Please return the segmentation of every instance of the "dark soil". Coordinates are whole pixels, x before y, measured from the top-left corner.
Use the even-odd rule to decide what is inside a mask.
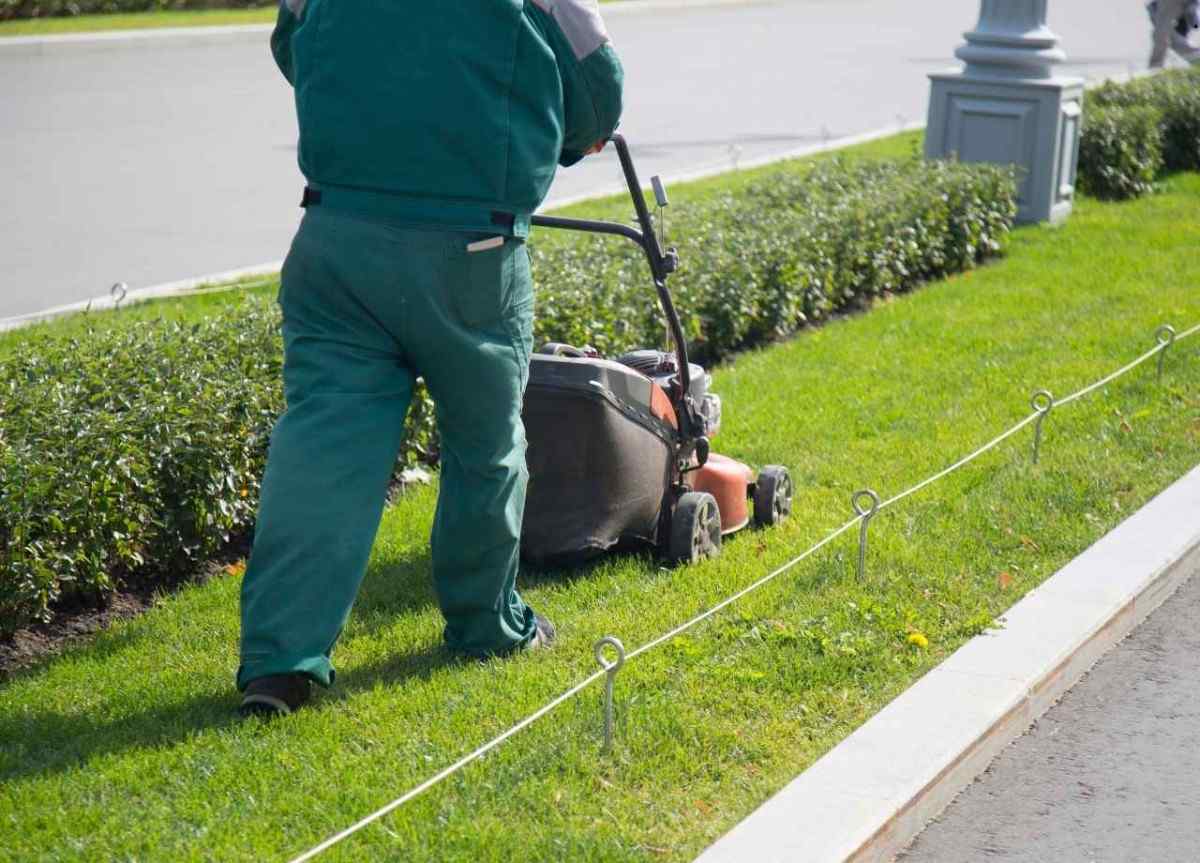
[[[114,621],[134,616],[152,606],[153,601],[133,593],[118,592],[110,596],[107,607],[59,614],[50,623],[38,624],[17,631],[10,639],[0,640],[0,680],[7,678],[14,672],[60,652],[69,645],[108,627]]]
[[[172,573],[157,582],[156,586],[135,584],[126,585],[103,598],[103,605],[90,607],[77,604],[56,609],[50,622],[34,624],[17,631],[9,638],[0,638],[0,684],[18,671],[41,663],[107,628],[115,622],[133,617],[152,608],[161,596],[191,584],[199,584],[225,574],[227,566],[246,557],[250,546],[250,536],[243,536],[231,540],[209,561],[192,571]]]
[[[52,621],[32,625],[17,631],[9,638],[0,637],[0,684],[18,671],[41,663],[61,653],[73,645],[84,641],[118,621],[136,616],[152,608],[161,597],[188,585],[204,583],[212,578],[226,576],[226,566],[248,558],[253,534],[233,538],[210,560],[192,570],[171,573],[150,583],[140,584],[136,578],[114,574],[114,582],[123,587],[105,597],[101,606],[82,606],[77,604],[56,609]],[[405,471],[390,483],[388,494],[389,505],[399,497],[410,484],[426,484],[430,479],[425,471]]]

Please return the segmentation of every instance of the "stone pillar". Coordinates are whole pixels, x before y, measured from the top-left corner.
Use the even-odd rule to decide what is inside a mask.
[[[982,0],[979,22],[955,55],[966,64],[962,70],[931,74],[931,94],[924,152],[929,159],[955,156],[963,161],[1018,165],[1018,222],[1061,221],[1069,214],[1073,202],[1083,95],[1083,80],[1055,76],[1053,67],[1065,59],[1057,36],[1046,27],[1047,0]]]

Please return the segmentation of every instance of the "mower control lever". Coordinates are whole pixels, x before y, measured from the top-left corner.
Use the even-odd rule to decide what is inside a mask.
[[[669,202],[664,184],[662,182],[660,176],[656,175],[651,178],[651,184],[658,208],[664,208],[668,206]]]
[[[659,241],[660,249],[666,249],[666,224],[665,209],[669,204],[664,184],[658,174],[651,177],[652,190],[658,207]],[[675,271],[677,262],[669,261],[670,254],[675,250],[671,249],[664,254],[663,267],[665,273],[669,274]]]

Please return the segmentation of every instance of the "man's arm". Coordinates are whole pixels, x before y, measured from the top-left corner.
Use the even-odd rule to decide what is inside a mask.
[[[623,69],[610,41],[599,11],[598,0],[533,0],[534,4],[553,20],[547,36],[556,57],[563,85],[565,128],[560,165],[568,166],[578,161],[605,141],[617,128],[622,108]]]
[[[294,84],[291,51],[291,38],[303,18],[307,0],[280,0],[276,24],[270,39],[271,50],[277,64],[284,76],[290,83]]]

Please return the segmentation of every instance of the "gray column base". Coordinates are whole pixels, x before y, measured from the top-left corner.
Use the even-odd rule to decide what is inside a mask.
[[[962,161],[1010,164],[1018,166],[1018,222],[1063,221],[1071,211],[1074,197],[1083,93],[1083,80],[1053,77],[1036,79],[993,76],[968,76],[959,72],[933,73],[925,148],[927,159],[956,157]]]

